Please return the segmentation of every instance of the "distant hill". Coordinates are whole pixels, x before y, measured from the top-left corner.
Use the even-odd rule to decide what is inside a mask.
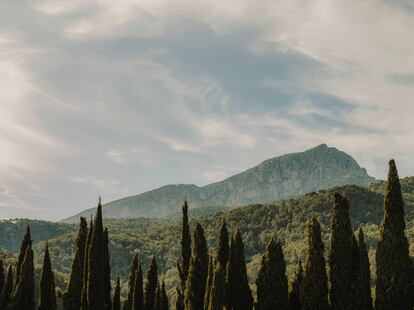
[[[314,148],[300,153],[289,154],[269,159],[254,167],[219,182],[200,187],[195,185],[169,185],[137,195],[117,200],[104,205],[103,214],[105,218],[136,218],[140,217],[159,218],[167,216],[177,212],[185,196],[191,203],[192,208],[207,206],[222,206],[233,207],[256,203],[265,203],[298,196],[325,188],[349,184],[366,185],[372,182],[374,178],[368,175],[366,169],[360,167],[356,161],[349,155],[335,148],[322,144]],[[80,216],[88,216],[93,213],[95,209],[89,209],[62,221],[70,223],[77,222]]]

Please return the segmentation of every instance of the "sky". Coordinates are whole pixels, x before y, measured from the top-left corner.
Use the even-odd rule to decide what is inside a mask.
[[[396,158],[401,176],[414,175],[414,39],[414,3],[410,0],[229,0],[225,1],[155,0],[1,0],[0,5],[0,219],[22,217],[58,220],[95,206],[100,194],[104,202],[139,193],[170,183],[182,183],[202,185],[221,180],[270,158],[286,153],[302,151],[324,142],[350,154],[374,177],[385,178],[388,159]]]

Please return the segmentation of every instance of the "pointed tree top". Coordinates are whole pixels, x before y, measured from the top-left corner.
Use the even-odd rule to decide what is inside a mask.
[[[98,205],[101,205],[101,196],[99,196],[98,199]]]

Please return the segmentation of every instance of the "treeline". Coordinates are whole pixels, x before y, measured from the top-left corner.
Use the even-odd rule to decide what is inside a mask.
[[[210,253],[202,225],[197,223],[191,234],[188,216],[188,203],[184,202],[181,235],[181,256],[177,263],[179,278],[177,285],[177,296],[174,306],[169,302],[164,281],[159,278],[156,257],[152,257],[146,275],[143,270],[142,259],[138,254],[133,258],[129,272],[127,296],[122,301],[119,276],[115,282],[115,289],[111,288],[108,230],[103,226],[101,201],[93,221],[89,225],[85,219],[81,219],[68,287],[61,297],[64,310],[100,310],[104,309],[147,310],[222,310],[323,309],[412,309],[414,304],[413,263],[409,255],[409,245],[405,233],[404,209],[400,182],[395,164],[392,159],[389,164],[389,172],[384,204],[384,216],[382,220],[376,254],[377,273],[374,302],[371,292],[371,283],[370,267],[364,233],[361,228],[354,232],[351,225],[349,200],[343,195],[336,193],[333,198],[330,229],[330,250],[327,263],[319,219],[313,215],[307,223],[307,252],[303,262],[299,260],[293,280],[289,284],[286,274],[286,264],[281,241],[276,234],[269,241],[261,262],[256,281],[256,293],[254,298],[247,275],[243,239],[239,229],[230,234],[223,219],[214,253]],[[0,309],[24,310],[57,309],[57,299],[55,290],[54,277],[47,244],[45,248],[44,260],[39,289],[39,301],[35,304],[34,268],[31,235],[29,227],[22,242],[14,274],[11,264],[6,271],[0,261]]]

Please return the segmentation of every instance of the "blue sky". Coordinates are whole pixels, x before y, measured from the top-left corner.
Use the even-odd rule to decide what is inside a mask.
[[[365,0],[274,0],[270,1],[230,0],[222,4],[217,1],[149,0],[6,0],[0,2],[0,164],[0,218],[23,217],[60,219],[95,205],[99,194],[106,201],[142,192],[169,183],[193,183],[201,185],[220,180],[269,158],[289,152],[302,151],[323,142],[352,154],[374,177],[384,178],[389,157],[396,158],[402,176],[414,175],[414,121],[414,42],[411,37],[414,26],[414,8],[411,1]]]

